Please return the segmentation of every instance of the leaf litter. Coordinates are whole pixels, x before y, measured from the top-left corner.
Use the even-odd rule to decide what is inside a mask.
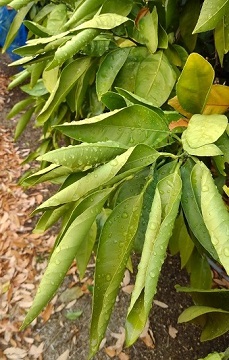
[[[28,166],[21,167],[21,157],[25,153],[14,146],[10,131],[0,127],[0,155],[1,159],[0,166],[0,272],[1,276],[0,285],[0,299],[1,303],[0,314],[0,360],[38,359],[42,360],[45,349],[45,343],[41,340],[36,325],[41,322],[43,324],[48,321],[51,315],[66,308],[70,309],[79,297],[88,292],[87,283],[92,283],[91,279],[85,278],[81,287],[75,285],[78,281],[75,263],[67,274],[72,276],[67,288],[63,291],[60,300],[56,295],[42,313],[38,320],[34,320],[30,327],[23,331],[19,331],[27,311],[31,305],[42,276],[47,265],[49,255],[55,240],[53,233],[36,234],[32,233],[33,225],[30,215],[32,211],[43,199],[47,191],[47,184],[39,184],[27,193],[16,183]],[[68,349],[63,355],[63,359],[67,358]]]

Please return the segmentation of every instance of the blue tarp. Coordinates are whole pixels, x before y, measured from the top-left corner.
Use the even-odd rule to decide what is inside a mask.
[[[2,7],[0,7],[0,47],[3,47],[9,29],[14,18],[17,13],[14,9],[9,9],[5,6]],[[17,34],[17,35],[10,46],[6,51],[9,55],[12,60],[14,61],[20,58],[20,56],[13,53],[13,50],[25,44],[27,36],[27,31],[24,25],[22,24]]]

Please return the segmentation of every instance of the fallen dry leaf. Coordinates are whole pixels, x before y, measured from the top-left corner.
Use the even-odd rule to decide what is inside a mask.
[[[166,303],[156,300],[154,300],[153,303],[158,306],[162,308],[168,308],[168,305]]]
[[[140,339],[144,342],[146,346],[153,349],[154,347],[155,349],[155,339],[152,331],[149,327],[149,320],[147,320],[147,322],[143,331],[140,336]]]
[[[56,360],[67,360],[69,357],[69,350],[67,350],[59,356]]]
[[[60,295],[59,300],[60,301],[64,303],[68,303],[76,299],[79,299],[84,293],[80,287],[78,286],[76,286],[69,289],[67,289]]]
[[[125,339],[125,329],[122,327],[120,327],[120,333],[113,333],[112,331],[110,335],[117,340],[115,344],[110,346],[106,348],[105,347],[105,352],[106,352],[108,356],[113,357],[120,354],[122,351],[124,345]]]
[[[116,350],[112,347],[114,346],[110,346],[104,349],[107,355],[111,358],[115,357],[116,355]]]
[[[135,285],[129,285],[122,287],[122,291],[125,293],[130,294],[133,292],[134,286]]]
[[[123,352],[121,352],[118,356],[120,360],[129,360],[129,356]]]
[[[12,347],[5,349],[3,353],[7,356],[8,359],[13,360],[19,360],[24,359],[27,355],[27,350],[26,350],[19,348]]]
[[[169,328],[168,331],[170,336],[174,339],[176,338],[178,331],[177,329],[170,325],[169,324]]]
[[[29,355],[33,356],[34,360],[35,359],[39,358],[42,353],[43,353],[44,347],[44,342],[43,342],[38,346],[32,345],[29,351]]]
[[[175,128],[180,127],[187,127],[188,125],[188,121],[186,119],[182,118],[177,121],[172,121],[169,125],[169,129],[172,130]]]
[[[126,270],[124,274],[124,277],[122,282],[122,286],[124,287],[128,285],[129,285],[130,281],[130,274],[129,270]]]
[[[50,317],[53,312],[53,304],[51,303],[49,303],[46,307],[44,311],[41,314],[41,316],[44,322],[47,322],[48,321]]]

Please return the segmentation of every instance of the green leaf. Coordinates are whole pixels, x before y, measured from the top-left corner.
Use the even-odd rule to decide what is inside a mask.
[[[229,314],[229,312],[219,309],[213,307],[203,306],[192,306],[187,309],[185,309],[178,319],[178,323],[181,323],[190,321],[202,315],[207,314],[213,312],[217,312],[227,314]],[[228,325],[229,327],[229,324]]]
[[[24,20],[23,23],[27,28],[29,30],[35,35],[37,35],[39,37],[46,37],[50,35],[50,34],[45,27],[35,23],[35,22],[27,20]]]
[[[225,21],[224,16],[222,19],[217,25],[215,29],[214,36],[215,47],[217,51],[219,58],[221,66],[222,68],[223,66],[223,61],[225,53],[227,53],[226,45],[226,41],[225,30],[226,32],[225,25]]]
[[[22,23],[26,15],[34,4],[34,1],[31,1],[33,2],[27,0],[27,2],[24,1],[23,4],[24,7],[20,6],[21,8],[17,13],[12,22],[7,34],[4,45],[2,50],[3,54],[6,50],[11,44],[15,38]],[[12,4],[11,2],[11,6],[14,7]]]
[[[155,147],[164,139],[168,136],[169,132],[163,117],[157,112],[140,105],[135,105],[122,109],[116,110],[93,117],[89,119],[64,124],[57,127],[61,132],[70,137],[80,141],[91,142],[106,141],[110,140],[118,143],[122,146],[133,146],[139,143],[143,143]]]
[[[145,16],[144,16],[140,19],[133,32],[133,38],[138,42],[142,44],[145,44],[148,49],[151,53],[155,53],[157,49],[158,45],[158,16],[156,7],[155,6],[151,14],[149,11]]]
[[[179,292],[183,292],[188,293],[192,296],[193,300],[196,305],[207,306],[216,308],[220,308],[224,310],[229,311],[229,290],[227,289],[218,289],[220,288],[212,289],[198,289],[191,287],[182,287],[178,285],[176,285],[176,290]]]
[[[83,311],[81,310],[77,310],[79,311],[68,311],[65,315],[65,317],[69,320],[74,321],[79,318],[82,315]]]
[[[212,283],[212,274],[211,269],[205,256],[199,254],[199,253],[195,247],[195,250],[193,251],[191,256],[187,265],[187,269],[190,275],[190,283],[191,287],[198,289],[211,289]]]
[[[32,107],[23,114],[18,121],[16,127],[14,135],[14,140],[17,140],[20,136],[24,130],[26,126],[30,120],[34,111],[34,108]]]
[[[31,97],[29,97],[16,103],[12,108],[8,114],[7,117],[9,119],[13,117],[22,111],[27,108],[27,106],[32,104],[36,101]]]
[[[187,309],[180,315],[178,319],[178,323],[200,320],[198,319],[202,318],[205,324],[201,335],[200,340],[203,341],[211,340],[223,334],[229,330],[229,312],[225,311],[221,309],[204,306],[192,306]]]
[[[71,170],[68,168],[52,164],[48,166],[29,176],[24,179],[23,184],[25,186],[30,186],[43,182],[47,181],[51,181],[54,179],[65,177],[71,173]]]
[[[37,85],[35,84],[40,84],[44,85],[43,81],[39,81],[40,78],[43,72],[46,65],[46,64],[45,60],[43,63],[42,61],[39,63],[37,63],[31,66],[31,74],[30,87],[33,88]],[[39,95],[34,95],[37,96]]]
[[[30,72],[26,69],[22,71],[15,75],[13,79],[10,84],[9,83],[8,89],[11,90],[15,87],[21,84],[22,83],[30,76]]]
[[[78,30],[87,29],[91,28],[98,29],[108,30],[116,27],[124,23],[129,20],[127,17],[114,13],[106,13],[104,14],[97,15],[92,18],[92,19],[85,22],[80,25],[79,25],[73,30]]]
[[[35,85],[32,88],[30,84],[28,84],[21,86],[21,89],[26,93],[30,95],[35,97],[39,97],[44,95],[48,93],[47,89],[45,87],[42,79],[39,79]]]
[[[20,10],[21,8],[27,6],[30,2],[31,4],[31,0],[15,0],[11,1],[7,1],[7,5],[8,5],[14,9],[16,10]]]
[[[96,89],[99,100],[100,100],[102,95],[106,93],[111,87],[118,73],[125,62],[127,58],[130,51],[130,48],[120,48],[112,51],[107,54],[102,62],[96,75]]]
[[[182,183],[183,189],[182,193],[181,202],[185,217],[191,230],[195,237],[201,245],[213,258],[217,260],[218,258],[217,254],[212,244],[210,236],[203,219],[202,213],[196,197],[196,193],[200,191],[199,185],[198,187],[195,181],[194,183],[191,178],[194,166],[192,160],[188,159],[184,165],[181,168]]]
[[[47,23],[46,28],[49,33],[55,35],[53,34],[57,34],[61,32],[63,27],[67,21],[68,19],[67,8],[65,4],[63,3],[61,4],[57,4],[49,14],[47,17]]]
[[[135,104],[143,105],[147,105],[147,107],[153,110],[158,112],[159,114],[163,115],[162,111],[161,109],[154,106],[154,103],[147,100],[143,98],[124,89],[116,87],[117,88],[115,88],[118,92],[124,99],[126,103],[125,106],[127,105],[128,106]]]
[[[108,141],[106,142],[101,142],[94,144],[90,144],[84,143],[79,145],[64,147],[50,152],[45,154],[38,158],[39,161],[46,161],[69,168],[73,171],[84,171],[90,169],[90,168],[110,160],[116,156],[122,154],[126,149],[119,146],[119,144]]]
[[[182,184],[181,179],[177,172],[175,172],[159,181],[155,192],[149,217],[141,259],[139,266],[134,289],[132,294],[130,308],[129,306],[126,324],[126,342],[129,347],[134,342],[144,329],[156,290],[156,288],[161,268],[165,258],[169,239],[172,233],[172,229],[176,218],[180,201]]]
[[[93,224],[86,237],[86,241],[81,244],[78,250],[76,255],[77,269],[79,273],[81,281],[83,278],[89,261],[91,256],[96,239],[97,233],[97,228],[96,223],[93,223]]]
[[[96,217],[100,212],[105,202],[111,191],[111,189],[105,189],[92,194],[84,200],[84,208],[81,203],[82,210],[81,214],[76,218],[68,229],[60,244],[55,249],[53,252],[47,268],[43,276],[33,303],[23,323],[22,328],[24,328],[33,321],[52,298],[62,281],[76,255],[78,249],[80,245],[85,238]]]
[[[124,65],[120,71],[113,85],[127,90],[148,101],[155,107],[160,107],[168,98],[172,90],[176,80],[176,75],[174,70],[163,51],[159,51],[153,54],[152,54],[143,47],[133,47],[130,52],[128,57]]]
[[[207,31],[215,28],[216,26],[229,9],[229,1],[227,0],[205,0],[203,4],[199,18],[195,28],[193,32],[195,33]]]
[[[81,2],[79,6],[78,5],[75,11],[72,15],[68,21],[65,25],[64,28],[67,29],[80,22],[82,22],[82,18],[83,19],[89,15],[95,13],[106,0],[86,0]]]
[[[117,93],[110,91],[109,90],[106,94],[102,95],[101,100],[108,109],[112,111],[118,109],[120,109],[126,107],[126,103],[122,96]]]
[[[34,22],[39,23],[45,18],[46,18],[49,13],[56,7],[56,4],[52,3],[51,3],[49,4],[48,4],[42,7],[37,13],[33,19]]]
[[[199,359],[197,360],[222,360],[222,358],[219,353],[214,353],[216,352],[209,354],[207,357]]]
[[[145,191],[144,191],[142,211],[137,233],[136,234],[134,242],[134,250],[141,255],[145,239],[145,236],[149,220],[150,213],[152,205],[152,199],[154,198],[155,190],[157,185],[158,175],[156,171],[154,166],[151,166],[150,170],[146,168],[136,175],[133,179],[129,181],[129,184],[125,181],[126,188],[129,186],[129,192],[134,191],[141,191],[145,185]],[[152,178],[152,182],[148,180]],[[135,184],[135,189],[133,188]],[[120,195],[118,196],[122,195],[122,191]],[[148,181],[148,186],[147,184]]]
[[[57,82],[55,87],[50,95],[48,100],[37,118],[37,123],[42,124],[47,121],[56,109],[60,103],[64,100],[67,94],[72,88],[77,80],[88,68],[90,64],[90,58],[83,58],[81,59],[77,59],[72,62],[65,67],[62,71],[60,77]]]
[[[190,120],[186,132],[186,140],[191,148],[198,148],[205,145],[213,143],[224,133],[228,124],[228,120],[226,116],[214,114],[215,115],[193,115]]]
[[[129,198],[125,200],[114,209],[104,225],[100,238],[97,254],[95,274],[95,286],[93,300],[93,309],[91,325],[90,340],[90,358],[94,355],[97,350],[104,335],[118,291],[132,247],[135,234],[137,230],[139,219],[141,213],[142,199],[142,194]],[[112,256],[107,257],[107,254],[112,254]]]
[[[164,28],[159,24],[158,31],[158,48],[161,49],[167,49],[168,47],[168,36]]]
[[[174,255],[179,251],[180,253],[181,263],[181,267],[182,269],[186,265],[192,254],[194,248],[194,244],[190,237],[186,226],[184,221],[184,217],[182,212],[181,211],[175,222],[172,236],[169,244],[170,250]]]
[[[222,175],[226,176],[226,174],[225,163],[229,163],[229,139],[227,134],[225,133],[217,140],[216,144],[222,152],[223,154],[223,156],[218,156],[214,158],[214,160],[216,164],[218,169]]]
[[[101,9],[100,13],[102,14],[105,13],[111,13],[120,15],[125,16],[127,16],[131,10],[133,5],[133,0],[124,0],[126,1],[120,0],[106,0],[102,6]]]
[[[57,65],[57,67],[52,69],[52,70],[47,71],[45,68],[42,74],[42,78],[45,86],[49,93],[53,93],[56,89],[56,85],[58,82],[59,71],[59,67]]]
[[[194,166],[201,168],[199,169],[202,171],[201,186],[201,209],[203,216],[204,221],[211,237],[212,244],[213,244],[218,255],[221,263],[224,267],[228,275],[229,273],[229,214],[220,194],[219,193],[216,187],[210,172],[206,166],[202,163],[199,163]]]
[[[187,133],[187,130],[185,130],[182,135],[182,138],[181,138],[184,150],[189,154],[191,155],[200,156],[214,156],[223,155],[222,151],[214,144],[210,144],[199,146],[201,147],[195,148],[191,147],[188,142],[186,137]]]
[[[192,52],[194,49],[196,44],[197,38],[197,34],[192,34],[193,31],[198,19],[200,10],[200,1],[198,0],[191,0],[187,1],[184,7],[179,19],[180,31],[182,38],[189,51]]]
[[[94,29],[85,29],[80,32],[65,43],[65,44],[58,48],[51,63],[48,65],[47,70],[50,70],[58,66],[60,66],[67,60],[71,59],[73,55],[77,54],[79,51],[83,49],[85,45],[92,41],[100,32],[100,30]]]
[[[35,227],[33,231],[35,233],[42,233],[48,229],[54,224],[63,216],[66,214],[70,207],[70,204],[65,204],[56,209],[47,210],[43,213]]]
[[[178,80],[176,87],[177,95],[179,102],[183,109],[193,114],[199,114],[203,112],[205,106],[210,92],[214,77],[214,71],[210,63],[197,53],[192,53],[188,58],[181,74]]]

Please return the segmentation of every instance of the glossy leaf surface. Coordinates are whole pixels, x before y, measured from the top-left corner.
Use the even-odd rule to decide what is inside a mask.
[[[91,340],[91,346],[90,359],[97,350],[104,335],[118,291],[133,244],[134,237],[137,230],[139,219],[141,213],[142,195],[140,195],[128,198],[121,203],[114,209],[104,225],[99,242],[97,254],[95,276],[95,285],[93,301],[93,309],[91,325],[91,332],[90,336]],[[120,225],[117,228],[117,217]],[[112,257],[108,255],[112,253]]]
[[[168,133],[168,128],[165,123],[163,117],[156,112],[139,105],[134,105],[127,108],[113,111],[88,119],[77,122],[72,122],[69,124],[64,124],[57,127],[63,133],[71,137],[80,141],[92,142],[103,141],[107,141],[109,140],[117,142],[121,145],[128,146],[133,146],[139,143],[144,143],[156,147],[157,144],[167,137]]]
[[[85,209],[74,221],[69,228],[61,242],[55,249],[52,255],[47,268],[43,276],[32,306],[27,315],[21,328],[23,328],[29,324],[41,311],[47,303],[51,300],[62,281],[68,269],[73,261],[79,247],[81,243],[85,238],[96,217],[101,210],[111,190],[107,189],[108,190],[103,190],[93,194],[84,200]]]
[[[183,109],[190,113],[194,114],[198,114],[202,113],[207,101],[214,77],[214,71],[211,65],[203,57],[196,53],[192,53],[188,58],[186,63],[176,85],[177,95],[179,102]]]
[[[200,32],[207,31],[213,29],[222,18],[229,8],[229,4],[228,0],[205,0],[202,7],[199,19],[194,30],[195,33]]]
[[[88,67],[90,63],[90,59],[86,58],[78,59],[74,61],[65,67],[62,72],[49,98],[38,117],[37,121],[40,125],[47,121],[53,112],[57,107],[65,98],[67,94],[71,89],[74,85],[78,78],[85,72]]]
[[[127,149],[121,147],[116,143],[109,141],[102,143],[90,144],[85,143],[78,145],[65,147],[49,152],[37,159],[39,160],[51,162],[55,164],[64,166],[71,169],[75,171],[83,171],[88,169],[94,166],[105,162],[110,160],[116,156],[121,154]]]
[[[160,107],[168,98],[176,81],[176,75],[172,67],[163,51],[159,51],[153,54],[147,51],[147,49],[143,47],[132,48],[130,53],[124,65],[120,71],[115,82],[115,86],[125,89],[150,102],[154,107]]]
[[[125,62],[130,51],[130,48],[125,48],[121,49],[117,49],[113,51],[108,53],[101,64],[96,77],[96,88],[99,99],[101,99],[101,96],[107,92],[111,87],[119,71]]]
[[[201,187],[201,208],[204,220],[207,228],[211,237],[212,244],[213,244],[221,262],[225,269],[228,275],[229,273],[229,214],[225,205],[214,183],[213,179],[209,170],[203,163],[199,163],[194,166],[198,167],[202,170]]]
[[[188,124],[186,132],[186,139],[190,147],[197,148],[209,144],[214,143],[225,131],[228,124],[228,120],[226,116],[222,115],[193,115]]]
[[[146,323],[156,289],[157,284],[162,264],[165,258],[168,242],[171,235],[174,223],[177,213],[180,201],[182,183],[179,174],[175,173],[165,177],[158,183],[153,200],[148,222],[142,254],[141,260],[139,266],[134,290],[132,294],[131,303],[128,312],[126,323],[127,336],[126,341],[127,345],[131,345],[142,332]]]
[[[77,200],[91,191],[105,184],[115,176],[120,170],[127,161],[133,150],[133,148],[131,148],[124,153],[118,156],[114,159],[103,165],[95,169],[93,172],[89,173],[82,178],[58,192],[53,196],[46,201],[35,210],[37,211],[49,207],[53,207]]]

